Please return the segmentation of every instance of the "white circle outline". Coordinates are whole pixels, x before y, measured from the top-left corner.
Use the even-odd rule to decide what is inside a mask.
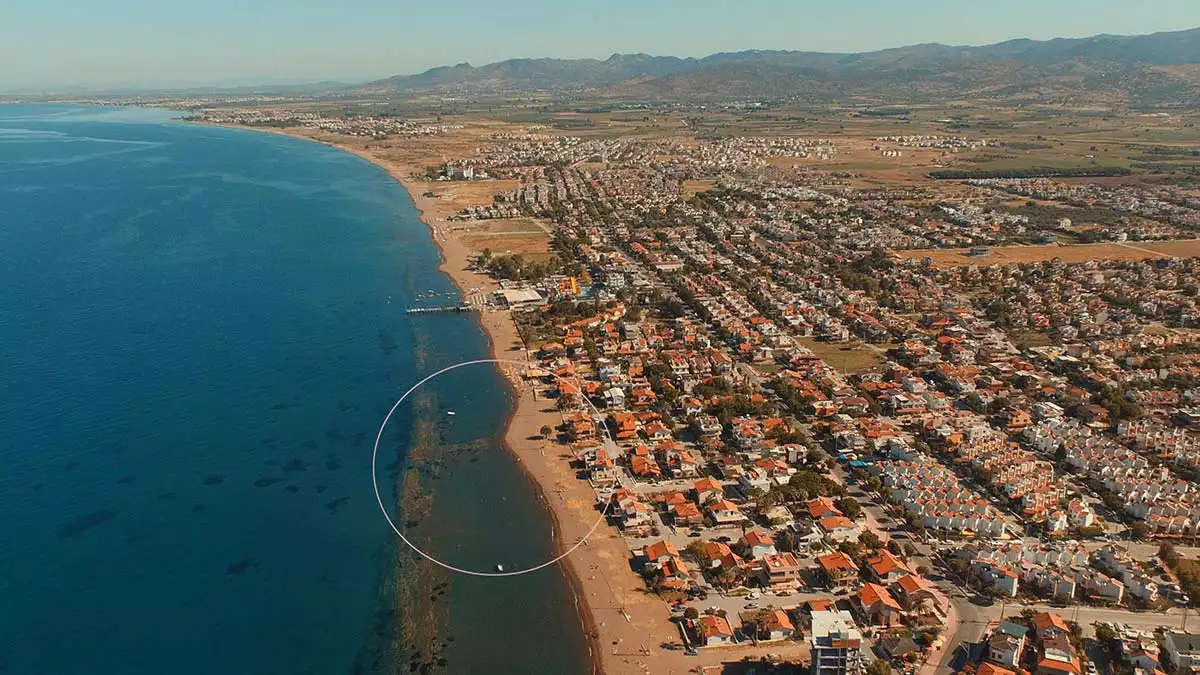
[[[437,371],[423,378],[407,390],[393,405],[385,417],[377,434],[372,454],[371,467],[372,482],[379,507],[392,530],[407,546],[427,560],[445,569],[462,574],[479,577],[513,577],[537,571],[555,564],[567,557],[583,545],[601,525],[605,524],[611,502],[606,503],[597,520],[580,540],[556,557],[550,560],[529,568],[508,572],[483,572],[456,567],[434,557],[417,546],[403,534],[392,519],[385,506],[378,486],[377,473],[378,448],[384,431],[392,416],[401,404],[415,391],[427,382],[447,372],[466,366],[481,364],[507,364],[527,368],[531,367],[529,363],[507,359],[478,359],[456,363]],[[598,416],[602,416],[602,412],[585,396],[581,397]],[[571,384],[563,378],[552,372],[546,371],[561,383]],[[616,441],[609,429],[609,436],[612,443],[612,449],[616,449]]]

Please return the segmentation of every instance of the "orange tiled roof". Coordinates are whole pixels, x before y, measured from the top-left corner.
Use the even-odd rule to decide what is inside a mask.
[[[880,603],[886,607],[899,611],[901,608],[899,604],[885,588],[876,584],[869,583],[864,584],[858,595],[861,603],[864,607],[872,606]]]
[[[853,521],[841,515],[835,515],[820,519],[819,525],[824,531],[829,532],[837,528],[854,527]]]
[[[1052,612],[1037,613],[1033,618],[1034,628],[1040,633],[1045,630],[1052,628],[1065,632],[1069,632],[1069,629],[1062,617]]]
[[[881,550],[877,556],[871,558],[867,561],[878,576],[885,576],[892,572],[897,570],[907,572],[911,571],[905,563],[889,551],[885,550]]]
[[[1044,658],[1038,661],[1038,669],[1043,669],[1078,675],[1080,672],[1078,661],[1074,660],[1067,662],[1060,661],[1053,659]]]
[[[713,615],[705,616],[700,619],[701,632],[705,638],[718,636],[733,637],[733,632],[727,620],[722,617]]]
[[[857,571],[859,567],[844,553],[839,551],[818,557],[818,563],[826,572],[853,571]]]
[[[646,556],[651,560],[658,560],[664,557],[674,556],[678,556],[679,552],[676,546],[670,540],[662,540],[646,547],[645,552]]]
[[[781,610],[773,610],[768,615],[763,625],[768,631],[779,630],[789,630],[794,631],[795,627],[786,613]]]
[[[924,590],[924,591],[933,592],[934,588],[931,582],[916,574],[909,574],[899,579],[896,583],[907,594],[912,594]]]
[[[761,530],[751,530],[744,535],[742,540],[746,545],[751,547],[759,545],[770,546],[774,546],[774,538],[768,533]]]

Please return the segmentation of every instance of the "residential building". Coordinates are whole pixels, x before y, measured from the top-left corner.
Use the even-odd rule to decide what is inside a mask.
[[[1162,653],[1165,657],[1165,664],[1176,670],[1186,672],[1200,668],[1200,635],[1173,631],[1165,631],[1162,637]]]
[[[734,644],[734,633],[727,619],[723,617],[714,615],[707,615],[699,618],[699,634],[703,646],[719,646]]]
[[[760,579],[773,590],[797,590],[803,583],[803,579],[801,566],[793,554],[788,553],[768,555],[761,558],[759,573]]]
[[[866,583],[854,597],[864,619],[872,626],[892,627],[900,624],[902,616],[902,607],[885,587],[871,583]]]
[[[741,543],[748,548],[751,558],[760,559],[769,555],[775,555],[777,552],[775,545],[774,539],[771,534],[762,530],[756,529],[747,532],[742,536]]]
[[[733,502],[726,500],[720,500],[709,505],[708,509],[716,527],[732,528],[740,526],[745,521],[745,517],[737,506]]]
[[[844,610],[813,611],[810,642],[812,663],[811,670],[812,675],[859,675],[864,669],[862,650],[862,635],[849,612]]]
[[[1027,627],[1010,622],[1005,621],[1000,623],[987,640],[987,659],[992,662],[1011,669],[1017,669],[1026,643]]]
[[[867,560],[868,570],[868,575],[878,583],[886,585],[894,583],[904,576],[912,574],[906,563],[886,549],[881,549],[877,554]]]
[[[858,582],[859,576],[859,568],[845,553],[838,551],[818,557],[817,562],[829,588],[838,590],[850,588]]]
[[[794,636],[796,632],[795,626],[786,612],[776,609],[768,612],[758,626],[758,640],[775,640],[788,639]]]
[[[919,619],[927,620],[928,623],[941,624],[948,613],[948,601],[941,593],[937,591],[934,585],[922,576],[915,574],[909,574],[901,577],[889,588],[905,610]]]

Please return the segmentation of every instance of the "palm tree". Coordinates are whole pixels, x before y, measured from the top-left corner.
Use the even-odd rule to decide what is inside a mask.
[[[717,574],[717,578],[722,587],[729,588],[736,579],[736,575],[732,567],[727,567],[723,566]]]

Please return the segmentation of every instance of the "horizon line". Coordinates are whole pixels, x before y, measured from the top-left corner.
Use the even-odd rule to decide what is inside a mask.
[[[50,85],[0,85],[0,96],[63,94],[102,94],[210,90],[225,92],[241,89],[291,87],[304,88],[323,84],[350,85],[420,75],[433,70],[463,66],[478,68],[513,61],[553,60],[558,61],[593,61],[600,62],[623,56],[644,56],[650,58],[673,58],[681,60],[701,60],[714,56],[756,52],[777,53],[800,53],[839,56],[863,55],[908,48],[931,46],[954,48],[982,48],[1023,41],[1045,43],[1063,40],[1085,40],[1108,37],[1117,38],[1134,38],[1194,31],[1200,31],[1200,24],[1184,28],[1143,33],[1100,33],[1078,36],[1058,36],[1039,40],[1025,36],[1009,38],[995,42],[975,43],[929,42],[907,43],[858,51],[818,51],[801,49],[748,47],[743,49],[714,51],[696,55],[657,54],[643,51],[612,52],[604,56],[513,56],[476,64],[466,61],[439,64],[416,70],[385,75],[327,76],[241,76],[204,82],[146,83],[79,83]]]

